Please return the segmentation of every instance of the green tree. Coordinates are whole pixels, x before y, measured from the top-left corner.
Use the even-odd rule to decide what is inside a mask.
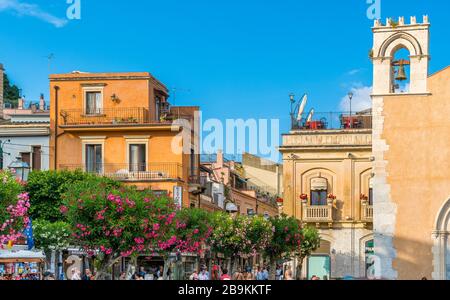
[[[247,216],[237,216],[236,218],[232,218],[229,214],[222,212],[216,212],[212,218],[212,226],[214,229],[210,238],[209,239],[211,250],[217,253],[221,253],[226,258],[231,260],[231,265],[230,272],[234,272],[235,260],[240,256],[253,256],[262,251],[268,245],[272,238],[272,227],[270,222],[259,216],[256,216],[251,218]]]
[[[63,201],[62,196],[72,184],[83,181],[92,181],[98,184],[101,182],[112,187],[119,187],[120,183],[107,178],[100,178],[95,175],[86,173],[79,170],[75,171],[35,171],[30,173],[27,183],[26,189],[29,193],[31,205],[30,212],[32,218],[36,220],[48,221],[53,222],[64,221],[65,217],[58,211]]]
[[[33,220],[33,234],[36,248],[44,250],[47,254],[52,251],[59,251],[67,249],[70,245],[71,239],[71,232],[69,224],[65,222],[51,222],[44,220]]]
[[[303,266],[304,259],[308,257],[316,250],[320,247],[320,235],[318,231],[315,227],[307,226],[302,229],[302,235],[303,237],[301,246],[300,251],[297,251],[296,255],[298,259],[297,270],[297,279],[301,279],[301,275]]]
[[[15,85],[11,85],[10,81],[6,73],[4,73],[3,76],[4,99],[4,103],[10,104],[14,106],[17,106],[19,97],[20,97],[20,89]]]
[[[293,217],[288,217],[284,215],[269,218],[272,225],[273,236],[265,250],[265,256],[269,258],[270,264],[270,279],[275,280],[275,274],[276,264],[283,259],[289,259],[301,251],[302,238],[302,230],[300,221]]]

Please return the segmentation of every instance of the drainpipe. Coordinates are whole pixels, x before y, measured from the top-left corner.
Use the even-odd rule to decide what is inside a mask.
[[[58,107],[59,89],[60,89],[59,86],[54,86],[55,94],[55,102],[54,106],[55,112],[55,123],[54,146],[54,170],[57,170],[57,150],[58,125]]]

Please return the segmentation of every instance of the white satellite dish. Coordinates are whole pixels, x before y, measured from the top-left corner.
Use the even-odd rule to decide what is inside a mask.
[[[300,121],[302,120],[302,116],[306,106],[308,98],[307,94],[306,94],[302,97],[302,101],[301,99],[299,110],[298,113],[297,120]]]
[[[311,110],[308,116],[307,121],[307,122],[311,122],[314,114],[314,109],[311,109]]]

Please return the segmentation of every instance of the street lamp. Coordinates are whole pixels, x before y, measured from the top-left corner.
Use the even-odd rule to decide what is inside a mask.
[[[27,181],[30,170],[30,167],[28,163],[22,161],[21,157],[17,157],[15,161],[10,164],[8,168],[14,173],[15,173],[16,178],[22,181]]]
[[[354,95],[353,92],[349,92],[348,94],[350,105],[350,128],[353,128],[352,111],[352,99]]]

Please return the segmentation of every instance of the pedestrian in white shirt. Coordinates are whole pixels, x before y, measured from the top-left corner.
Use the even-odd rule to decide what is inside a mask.
[[[201,269],[201,271],[199,275],[198,274],[198,279],[201,280],[210,280],[209,272],[207,271],[205,266],[204,265]]]

